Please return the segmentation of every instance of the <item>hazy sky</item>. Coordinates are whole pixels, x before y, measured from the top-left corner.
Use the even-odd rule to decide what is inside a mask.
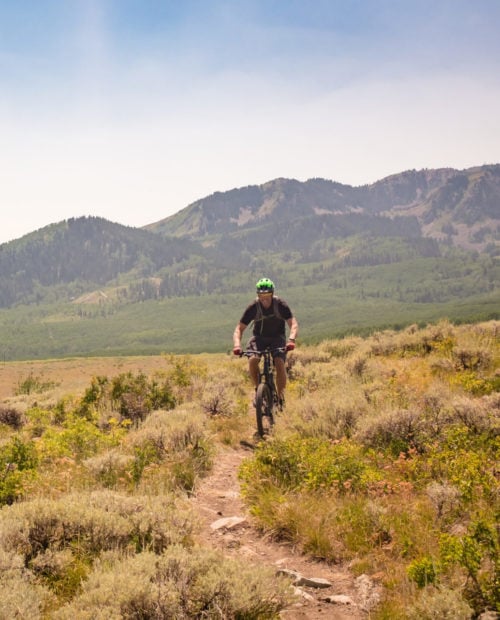
[[[411,168],[467,167],[500,161],[500,0],[0,0],[0,243],[55,222],[83,215],[95,215],[130,226],[142,226],[165,218],[208,194],[285,177],[303,180],[316,176],[359,186]]]

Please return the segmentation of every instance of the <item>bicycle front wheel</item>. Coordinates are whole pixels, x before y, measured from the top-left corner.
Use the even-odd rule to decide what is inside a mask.
[[[273,412],[272,394],[268,385],[262,383],[257,387],[256,398],[256,418],[258,434],[263,437],[269,433],[274,423]]]

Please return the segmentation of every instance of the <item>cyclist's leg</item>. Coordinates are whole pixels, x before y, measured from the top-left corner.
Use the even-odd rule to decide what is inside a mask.
[[[276,372],[276,386],[279,399],[282,399],[286,385],[287,379],[285,364],[284,360],[280,357],[275,357],[274,361]]]
[[[287,378],[285,362],[286,358],[286,351],[285,351],[275,353],[273,359],[276,372],[276,387],[279,400],[282,401],[284,396],[284,391],[286,386]],[[279,336],[273,343],[273,348],[284,348],[286,344],[285,338]]]
[[[249,374],[252,382],[255,388],[258,386],[259,380],[259,361],[260,361],[258,356],[253,356],[249,358]]]
[[[254,387],[257,388],[259,381],[259,367],[260,357],[256,354],[253,356],[249,357],[249,372],[250,378]],[[247,347],[248,351],[258,351],[257,345],[255,337],[252,337],[249,341]]]

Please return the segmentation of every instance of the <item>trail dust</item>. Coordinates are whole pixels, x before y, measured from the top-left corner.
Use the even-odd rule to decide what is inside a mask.
[[[378,602],[379,590],[367,576],[355,577],[346,568],[312,560],[301,554],[290,545],[274,541],[272,537],[264,535],[253,525],[251,516],[242,501],[237,473],[242,460],[251,456],[251,445],[235,449],[221,447],[215,459],[214,468],[209,476],[201,481],[192,501],[201,521],[200,544],[220,550],[228,557],[238,558],[257,565],[274,567],[278,571],[287,571],[304,579],[294,587],[298,599],[291,607],[280,614],[284,620],[314,620],[327,618],[334,620],[357,620],[369,618],[369,610]]]

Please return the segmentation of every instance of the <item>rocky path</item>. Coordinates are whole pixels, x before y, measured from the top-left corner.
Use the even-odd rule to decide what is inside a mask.
[[[379,592],[370,579],[363,575],[356,578],[343,568],[313,561],[303,556],[288,545],[276,542],[257,531],[252,525],[252,520],[241,499],[237,472],[242,460],[250,456],[252,451],[242,448],[236,450],[228,448],[221,450],[216,459],[214,468],[210,476],[203,480],[192,500],[202,520],[201,543],[221,550],[228,556],[242,558],[248,562],[275,567],[277,571],[286,571],[294,579],[296,592],[299,596],[298,602],[291,608],[282,612],[282,618],[287,620],[320,619],[344,620],[365,619],[369,617],[369,611],[378,600]]]

